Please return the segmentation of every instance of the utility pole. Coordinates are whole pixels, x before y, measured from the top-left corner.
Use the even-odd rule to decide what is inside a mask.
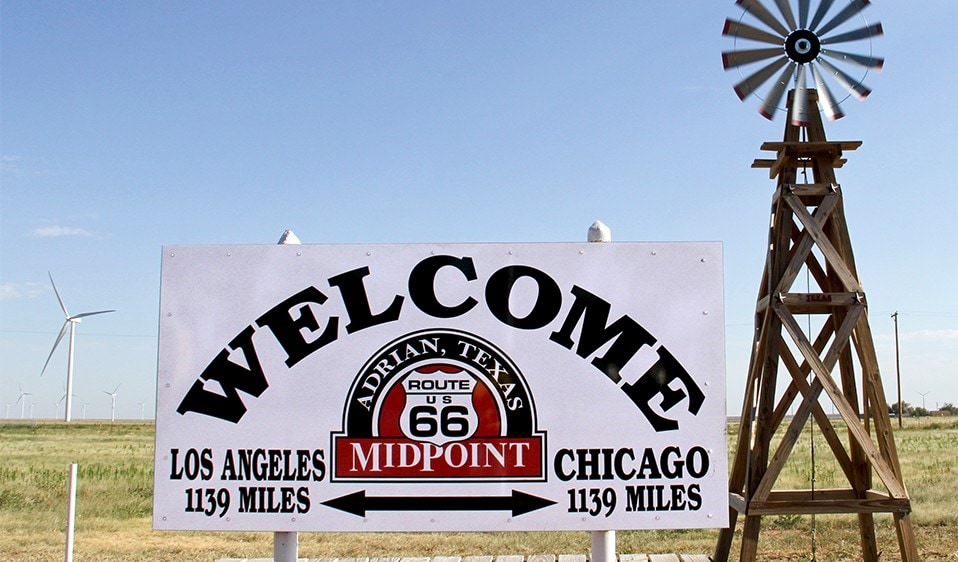
[[[896,363],[897,382],[898,404],[898,422],[900,429],[903,425],[902,416],[903,416],[902,409],[903,405],[902,401],[901,380],[900,366],[899,343],[898,318],[898,313],[897,311],[891,315],[891,316],[894,321],[895,329],[895,341]]]

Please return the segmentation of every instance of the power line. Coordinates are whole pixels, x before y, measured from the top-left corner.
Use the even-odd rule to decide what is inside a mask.
[[[156,334],[149,335],[145,334],[114,334],[106,333],[84,332],[84,337],[90,336],[109,337],[138,338],[157,338]],[[41,335],[55,335],[59,332],[45,331],[23,330],[0,329],[0,333],[30,334]]]

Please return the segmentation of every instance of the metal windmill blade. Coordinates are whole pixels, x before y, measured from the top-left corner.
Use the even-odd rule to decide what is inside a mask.
[[[818,101],[829,120],[841,118],[844,114],[839,104],[852,95],[863,100],[872,91],[863,83],[868,71],[881,71],[885,59],[872,55],[871,40],[883,34],[882,24],[866,22],[861,12],[870,4],[869,0],[820,0],[813,6],[812,0],[774,0],[774,11],[758,0],[737,0],[736,4],[744,11],[738,20],[727,19],[722,34],[734,38],[734,49],[721,53],[725,70],[737,69],[742,79],[733,86],[736,93],[743,100],[753,94],[762,101],[758,111],[770,121],[780,107],[789,87],[795,90],[789,118],[793,125],[804,126],[808,124],[808,90],[814,88],[818,93]],[[840,99],[834,95],[831,84],[847,91],[846,95]],[[851,52],[830,47],[851,43]],[[766,91],[764,97],[758,91]]]

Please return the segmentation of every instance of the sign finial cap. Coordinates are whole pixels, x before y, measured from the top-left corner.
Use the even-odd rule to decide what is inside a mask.
[[[301,244],[300,240],[291,230],[286,229],[277,243],[278,244],[284,245],[291,244]]]
[[[588,236],[587,240],[590,242],[612,242],[612,237],[610,228],[602,222],[597,219],[590,227],[588,231]]]

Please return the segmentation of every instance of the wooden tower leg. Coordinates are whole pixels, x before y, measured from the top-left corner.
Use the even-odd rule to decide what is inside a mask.
[[[761,149],[776,151],[776,159],[757,160],[753,166],[768,168],[777,186],[773,196],[766,263],[756,305],[755,332],[742,410],[741,423],[729,477],[730,526],[720,531],[712,560],[722,562],[729,560],[739,513],[744,517],[739,561],[752,562],[758,559],[762,516],[776,514],[855,514],[858,521],[862,558],[866,562],[879,562],[874,513],[892,513],[902,562],[919,562],[910,513],[912,507],[903,481],[868,320],[866,299],[857,271],[844,212],[842,193],[834,172],[844,164],[843,153],[858,148],[859,142],[827,142],[814,90],[809,92],[809,123],[803,128],[787,124],[783,143],[765,143]],[[774,485],[805,426],[814,422],[847,480],[848,488],[777,491]],[[823,318],[818,334],[806,333],[797,315]],[[830,401],[846,431],[840,432],[819,401]],[[817,285],[800,292],[793,289],[802,271]],[[885,490],[873,488],[876,475]],[[781,374],[787,384],[781,389],[777,381]],[[790,420],[786,414],[797,405]]]

